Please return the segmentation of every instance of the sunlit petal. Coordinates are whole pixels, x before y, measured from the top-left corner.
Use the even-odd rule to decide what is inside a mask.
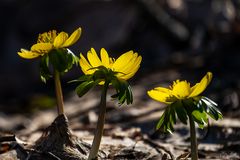
[[[160,87],[156,87],[158,88],[154,88],[154,89],[147,92],[147,93],[151,98],[155,100],[166,104],[170,104],[174,102],[175,99],[174,98],[171,93],[171,90],[170,90],[166,88]]]
[[[134,55],[128,65],[127,63],[126,66],[123,70],[124,73],[131,73],[137,71],[138,67],[139,68],[142,58],[140,55],[139,57],[137,53],[134,53]]]
[[[122,71],[122,70],[126,65],[127,64],[130,62],[133,56],[133,51],[129,51],[123,54],[115,61],[113,65],[113,69],[116,71]]]
[[[130,67],[129,65],[128,70],[123,71],[118,74],[118,77],[125,80],[130,79],[132,77],[133,77],[140,67],[140,64],[142,60],[142,57],[141,56],[137,56],[139,57],[135,58],[134,62]]]
[[[191,94],[187,97],[193,97],[197,96],[203,92],[211,81],[212,77],[212,73],[211,72],[207,72],[207,74],[203,77],[201,81],[191,88]]]
[[[41,55],[35,52],[30,51],[23,49],[22,48],[20,52],[17,52],[20,57],[27,59],[32,59],[37,57]]]
[[[81,68],[85,75],[86,74],[93,74],[94,72],[94,70],[90,68],[92,68],[92,67],[82,54],[80,54],[80,58],[79,63]]]
[[[50,43],[36,43],[38,44],[34,44],[31,48],[31,51],[36,52],[40,53],[38,54],[43,54],[48,52],[53,49],[53,45]]]
[[[59,48],[62,47],[65,42],[68,38],[68,34],[64,32],[61,32],[61,34],[60,32],[54,40],[54,44],[53,42],[55,48]]]
[[[93,48],[91,48],[91,52],[90,50],[87,54],[88,61],[90,62],[91,66],[96,67],[103,65],[102,64],[102,63],[99,58],[96,52]]]
[[[101,60],[103,65],[108,68],[111,66],[108,64],[110,64],[110,60],[109,56],[107,52],[103,47],[100,52],[101,56]]]
[[[66,47],[70,46],[75,43],[76,43],[76,41],[80,38],[81,34],[81,28],[79,28],[75,30],[65,42],[62,46],[62,47]]]
[[[122,68],[121,66],[121,71],[127,74],[127,73],[131,72],[131,71],[135,64],[135,62],[137,58],[138,54],[137,53],[133,53],[131,57],[129,55],[129,62],[127,63],[123,63],[125,64]]]
[[[183,99],[187,97],[188,95],[189,97],[190,91],[190,83],[189,83],[186,81],[176,81],[173,86],[172,90],[172,94],[179,99]]]
[[[116,78],[124,80],[128,80],[129,78],[133,77],[138,70],[139,69],[142,58],[142,57],[137,54],[139,53],[135,53],[132,51],[130,51],[126,53],[121,56],[115,61],[114,58],[109,57],[108,53],[107,52],[104,48],[101,49],[100,54],[101,60],[98,56],[96,52],[93,48],[90,49],[92,50],[87,53],[87,60],[82,58],[79,60],[81,60],[80,65],[83,69],[82,69],[85,74],[90,74],[95,72],[95,71],[99,69],[91,69],[101,66],[103,66],[113,72],[109,74],[109,75],[113,74]],[[91,72],[91,73],[87,69],[85,68],[90,68]],[[88,65],[85,64],[88,63]],[[116,61],[116,65],[115,63]]]

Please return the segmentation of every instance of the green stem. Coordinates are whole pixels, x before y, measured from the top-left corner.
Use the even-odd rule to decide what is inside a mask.
[[[64,114],[64,109],[63,105],[64,107],[63,98],[62,89],[61,87],[60,74],[59,72],[55,70],[54,73],[55,90],[56,94],[57,104],[58,115]]]
[[[188,113],[189,120],[190,126],[190,132],[191,148],[191,154],[192,160],[198,160],[198,152],[197,143],[196,132],[195,125],[193,117],[191,113]]]
[[[99,115],[98,119],[97,126],[95,133],[94,138],[90,152],[88,159],[89,160],[97,159],[98,151],[100,146],[101,140],[103,134],[105,118],[106,108],[106,99],[107,91],[109,84],[109,82],[105,82],[101,95],[100,108]]]

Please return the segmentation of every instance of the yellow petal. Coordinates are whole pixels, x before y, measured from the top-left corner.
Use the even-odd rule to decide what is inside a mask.
[[[173,95],[179,99],[183,99],[189,96],[190,92],[190,83],[189,83],[186,81],[179,81],[179,80],[175,82],[173,86],[172,93]]]
[[[147,92],[147,93],[151,98],[155,100],[166,104],[170,104],[174,102],[176,100],[171,94],[171,90],[170,90],[166,88],[160,87],[156,87],[158,88],[154,88],[154,89]]]
[[[50,43],[36,43],[38,44],[34,44],[31,48],[31,51],[36,52],[40,54],[43,54],[48,53],[52,48],[53,50],[53,45]]]
[[[26,59],[32,59],[37,57],[41,55],[35,52],[30,51],[23,49],[22,48],[20,52],[18,52],[18,54],[19,56]]]
[[[139,68],[140,63],[142,59],[140,55],[139,58],[137,53],[134,53],[131,59],[128,64],[125,65],[125,67],[123,67],[122,72],[127,73],[128,74],[132,72],[137,71],[136,68]]]
[[[60,32],[54,40],[54,44],[53,42],[55,48],[59,48],[63,47],[63,45],[68,38],[68,34],[64,32],[61,32],[61,34]]]
[[[105,81],[102,81],[97,84],[101,85],[104,85],[105,83]]]
[[[79,28],[75,30],[65,42],[62,47],[66,47],[70,46],[75,43],[76,43],[76,41],[80,38],[81,34],[81,28]]]
[[[88,62],[82,54],[80,54],[80,58],[79,63],[82,70],[84,74],[88,75],[89,74],[93,74],[94,72],[94,70],[90,68],[93,68]]]
[[[126,73],[127,75],[130,71],[131,73],[132,68],[133,68],[138,55],[136,54],[138,53],[133,53],[130,58],[130,56],[129,55],[129,60],[126,64],[126,62],[124,62],[124,66],[120,68],[122,69],[119,71]]]
[[[211,72],[207,72],[207,74],[203,77],[201,81],[191,88],[191,95],[190,93],[189,97],[193,97],[197,96],[203,92],[211,81],[212,77],[212,73]]]
[[[88,52],[87,55],[88,60],[90,63],[92,67],[98,67],[102,65],[102,63],[99,58],[96,52],[93,48],[90,49],[92,50]]]
[[[103,65],[108,68],[110,67],[110,60],[109,56],[107,52],[104,48],[102,48],[100,54],[101,54],[101,58],[102,64]]]
[[[133,51],[129,51],[123,54],[115,61],[113,65],[113,69],[116,71],[122,71],[122,70],[126,65],[127,64],[129,63],[134,55]]]
[[[140,64],[142,60],[142,58],[143,57],[139,56],[137,57],[132,61],[135,62],[131,65],[126,65],[129,67],[124,70],[126,71],[123,71],[116,76],[122,79],[127,80],[134,76],[136,72],[137,72],[140,67]]]

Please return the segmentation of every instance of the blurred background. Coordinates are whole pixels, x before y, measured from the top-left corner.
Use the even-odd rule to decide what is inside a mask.
[[[45,84],[40,81],[39,74],[38,60],[26,60],[19,57],[16,53],[22,48],[29,49],[36,41],[39,33],[45,32],[54,29],[71,33],[78,27],[82,27],[82,35],[79,41],[70,48],[77,56],[81,51],[84,55],[93,46],[98,52],[100,48],[104,47],[113,57],[117,57],[121,54],[129,50],[133,50],[139,53],[144,58],[140,69],[136,76],[131,81],[132,84],[138,84],[148,90],[162,83],[169,84],[176,77],[182,79],[186,79],[193,83],[197,82],[205,75],[207,71],[212,71],[214,75],[213,81],[206,93],[211,98],[217,102],[224,115],[232,117],[236,117],[240,116],[239,102],[240,92],[240,81],[239,76],[240,62],[240,0],[234,0],[123,0],[43,0],[39,1],[23,0],[1,0],[0,5],[0,16],[1,20],[0,31],[1,38],[0,39],[1,56],[0,63],[0,115],[7,115],[17,113],[32,113],[35,109],[41,110],[55,105],[53,84],[51,80]],[[74,89],[75,85],[67,84],[68,81],[79,77],[82,73],[78,67],[74,67],[73,70],[66,74],[63,78],[63,85],[65,97],[67,101],[68,95]],[[152,81],[142,80],[155,73],[163,74],[162,79],[156,76]],[[142,100],[147,100],[145,96]],[[171,74],[178,75],[173,77]]]

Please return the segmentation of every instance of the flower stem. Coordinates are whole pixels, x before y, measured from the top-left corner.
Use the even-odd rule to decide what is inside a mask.
[[[60,78],[60,74],[59,72],[55,70],[54,73],[55,90],[56,94],[57,104],[58,115],[64,114],[64,109],[63,98],[61,84]]]
[[[108,82],[105,82],[101,95],[100,108],[99,115],[98,119],[97,126],[95,133],[94,138],[88,159],[89,160],[97,159],[98,152],[100,145],[101,139],[103,134],[105,118],[106,108],[106,99],[107,91],[109,84]]]
[[[196,132],[194,120],[191,113],[188,113],[189,120],[190,126],[190,132],[191,148],[191,154],[192,160],[198,160],[198,150],[197,145]]]

